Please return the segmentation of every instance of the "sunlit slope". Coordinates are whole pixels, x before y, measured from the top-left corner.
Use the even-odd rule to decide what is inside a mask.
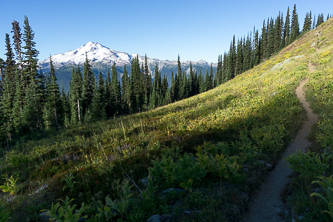
[[[280,152],[293,137],[305,118],[305,113],[295,94],[295,89],[302,79],[322,78],[315,72],[310,74],[307,66],[309,59],[316,63],[332,64],[333,20],[331,19],[315,30],[309,32],[270,59],[212,90],[149,112],[136,114],[87,125],[75,126],[56,132],[48,132],[39,139],[18,142],[16,146],[5,151],[0,164],[1,174],[13,175],[17,180],[17,193],[21,198],[14,199],[8,206],[14,216],[31,216],[28,211],[19,211],[21,205],[31,204],[38,210],[51,206],[36,205],[27,194],[31,193],[45,183],[49,185],[47,191],[48,203],[68,196],[76,201],[90,203],[91,198],[98,199],[95,203],[105,204],[104,198],[108,195],[120,201],[122,197],[120,189],[109,189],[119,180],[130,178],[143,190],[147,189],[140,180],[148,176],[154,185],[154,196],[159,197],[161,191],[170,188],[184,188],[188,193],[177,198],[191,198],[191,189],[201,189],[219,183],[214,191],[224,194],[219,196],[213,194],[202,199],[202,205],[188,206],[189,201],[183,201],[179,208],[201,209],[200,218],[213,218],[213,221],[236,220],[244,210],[249,198],[244,193],[251,194],[267,170],[267,163],[274,164]],[[145,208],[147,203],[138,197],[136,189],[132,187],[131,206],[125,209],[126,215],[120,217],[133,218],[137,221],[145,220],[153,214],[171,213],[173,209],[172,204],[164,200]],[[70,190],[64,175],[71,175],[75,185]],[[186,220],[194,215],[184,215],[180,213],[174,216]],[[332,67],[328,66],[325,72],[332,72]],[[97,213],[88,213],[90,218]],[[6,202],[6,193],[2,203]],[[114,218],[120,218],[118,213]],[[1,184],[6,183],[3,178]],[[46,196],[39,196],[44,200]],[[97,209],[95,205],[91,208]]]
[[[333,30],[333,21],[331,18],[311,33],[313,37],[311,47],[312,53],[308,53],[308,58],[313,67],[313,71],[309,76],[309,80],[306,87],[306,96],[311,106],[320,118],[317,124],[313,129],[310,138],[313,142],[309,152],[305,154],[300,153],[296,154],[289,158],[290,165],[293,170],[297,172],[297,176],[293,179],[291,187],[291,195],[289,198],[289,203],[294,216],[306,218],[306,221],[332,221],[333,212],[329,207],[332,203],[332,199],[328,197],[332,183],[327,183],[328,187],[321,189],[318,183],[311,183],[314,181],[326,181],[333,173],[333,167],[332,163],[333,159],[333,98],[333,38],[332,34]],[[315,196],[310,198],[310,193],[319,192],[327,201]],[[325,209],[328,213],[322,213]]]

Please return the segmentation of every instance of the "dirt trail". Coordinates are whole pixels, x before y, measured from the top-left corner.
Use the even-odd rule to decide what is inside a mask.
[[[280,197],[280,194],[288,183],[293,172],[289,167],[287,163],[284,159],[299,150],[305,152],[306,150],[311,144],[306,137],[310,134],[311,128],[317,121],[318,117],[313,112],[305,98],[305,94],[303,88],[308,79],[302,81],[296,90],[296,94],[306,111],[308,119],[304,122],[302,127],[297,134],[295,138],[287,148],[278,163],[268,176],[267,180],[261,186],[256,197],[249,207],[249,212],[244,216],[243,221],[246,222],[279,222],[285,220],[280,216],[284,214],[284,205]],[[309,61],[309,69],[311,73],[314,69],[314,67]]]

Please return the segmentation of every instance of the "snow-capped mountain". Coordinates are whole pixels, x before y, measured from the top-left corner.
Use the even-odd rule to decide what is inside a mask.
[[[132,58],[138,57],[140,63],[144,63],[145,57],[137,54],[129,54],[125,52],[116,51],[102,45],[99,43],[89,42],[75,50],[69,51],[65,53],[53,55],[51,56],[53,64],[56,70],[56,74],[59,81],[64,83],[65,89],[68,89],[67,83],[68,85],[71,75],[72,67],[78,65],[82,68],[86,58],[86,53],[96,77],[100,71],[104,76],[107,72],[107,69],[112,67],[111,66],[115,63],[120,78],[122,75],[124,64],[130,69]],[[177,73],[177,61],[161,60],[153,58],[147,58],[148,66],[153,78],[154,76],[155,65],[157,65],[162,75],[166,75],[169,81],[171,80],[171,72]],[[211,65],[205,61],[202,60],[191,63],[195,72],[200,70],[204,73]],[[50,67],[49,58],[39,63],[39,65],[44,73],[48,72]],[[189,74],[190,61],[181,61],[182,70]],[[217,64],[212,63],[215,73]]]
[[[85,62],[86,54],[93,67],[95,63],[111,66],[115,63],[117,67],[122,67],[125,65],[130,66],[132,58],[138,56],[140,63],[144,61],[144,57],[137,54],[133,54],[131,55],[125,52],[116,51],[102,45],[99,43],[89,42],[75,50],[69,51],[65,53],[53,55],[51,57],[55,68],[60,68],[66,65],[81,65]],[[156,62],[160,71],[164,66],[172,66],[177,65],[177,61],[161,60],[149,58],[147,59],[149,66],[155,67]],[[201,66],[206,67],[210,66],[210,64],[202,60],[196,62],[192,62],[192,65],[197,66],[197,65]],[[49,69],[49,58],[39,63],[42,69]],[[182,66],[186,66],[190,64],[190,61],[182,61]],[[216,63],[212,65],[216,68]]]

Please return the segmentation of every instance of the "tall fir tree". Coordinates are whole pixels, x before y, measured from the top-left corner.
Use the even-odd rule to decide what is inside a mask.
[[[121,97],[120,84],[118,80],[118,76],[115,64],[115,62],[112,67],[111,88],[112,107],[113,111],[112,110],[112,115],[117,115],[121,113]]]
[[[291,30],[290,37],[289,41],[290,43],[296,40],[299,36],[299,28],[298,15],[296,9],[296,4],[294,4],[294,8],[292,13]]]
[[[290,17],[289,8],[288,6],[286,17],[283,36],[284,41],[282,45],[283,45],[283,47],[288,45],[289,44],[290,32]]]
[[[83,109],[82,106],[83,102],[81,101],[83,100],[82,95],[82,85],[83,83],[81,71],[79,65],[76,71],[74,67],[73,66],[72,73],[72,80],[70,86],[70,98],[71,118],[71,122],[73,123],[82,122]]]
[[[281,21],[282,23],[281,18],[282,17],[280,11],[279,14],[276,19],[275,21],[274,32],[275,32],[274,37],[274,53],[276,52],[280,49],[282,34],[282,27],[283,23],[282,25]]]
[[[5,37],[6,47],[6,59],[5,63],[3,76],[5,77],[14,84],[15,80],[15,74],[16,66],[14,56],[14,54],[12,50],[10,41],[9,34],[6,33],[6,39]],[[12,88],[13,89],[14,89],[13,85]]]
[[[205,80],[201,72],[201,71],[200,69],[198,77],[199,93],[205,92],[206,87],[205,84]]]
[[[188,96],[188,86],[189,88],[188,83],[186,73],[187,72],[183,71],[182,78],[182,84],[183,90],[182,88],[183,94],[182,92],[183,99],[187,98]]]
[[[176,88],[176,84],[173,71],[171,71],[171,81],[170,94],[171,100],[172,102],[176,101],[176,93],[177,95]]]
[[[194,73],[191,61],[190,63],[190,67],[189,80],[189,96],[193,96],[195,93],[195,84]]]
[[[302,35],[311,30],[312,19],[311,10],[308,14],[307,12],[304,20],[303,28],[301,33]]]
[[[144,88],[145,104],[145,109],[147,110],[148,108],[150,93],[152,85],[152,79],[150,74],[149,76],[149,70],[148,66],[147,55],[145,55],[145,62],[143,72],[144,83],[143,88]]]
[[[177,69],[176,82],[177,82],[179,87],[178,96],[177,96],[179,101],[180,100],[184,98],[185,88],[184,84],[183,83],[183,75],[181,67],[180,57],[178,54]]]
[[[22,59],[21,50],[21,43],[22,43],[21,39],[22,35],[20,27],[18,22],[14,20],[12,23],[12,29],[13,37],[12,37],[14,41],[13,42],[14,48],[16,52],[17,56],[17,58],[19,65],[20,69],[23,69]]]
[[[62,81],[61,88],[61,102],[63,113],[62,124],[66,127],[68,127],[69,126],[71,121],[70,120],[70,113],[69,98],[66,94],[64,88],[63,82]]]
[[[222,55],[219,55],[218,58],[217,70],[216,77],[216,85],[220,85],[222,82]]]
[[[262,38],[262,43],[260,49],[261,49],[260,58],[261,58],[260,62],[268,56],[266,56],[267,46],[267,36],[266,23],[264,19],[263,23],[262,32],[261,40]]]
[[[268,19],[269,25],[267,29],[268,29],[268,36],[267,43],[266,56],[267,60],[274,52],[274,22],[272,18],[269,21]]]
[[[130,78],[129,80],[127,69],[125,64],[124,66],[124,70],[122,78],[122,108],[123,112],[127,114],[130,110],[129,111],[130,103],[130,94],[131,96],[130,89],[131,91],[130,84]]]
[[[25,44],[22,48],[25,50],[22,52],[23,56],[22,63],[24,64],[24,68],[22,72],[24,83],[23,81],[24,87],[24,88],[28,86],[30,82],[31,81],[35,81],[36,85],[35,86],[39,85],[41,80],[41,79],[37,71],[38,71],[38,58],[37,58],[39,53],[35,47],[36,45],[34,38],[35,33],[33,31],[29,23],[28,17],[26,16],[25,15],[24,23],[24,27],[23,40]]]
[[[246,41],[245,43],[244,41],[243,51],[244,55],[243,68],[242,72],[246,71],[251,68],[251,50],[252,52],[251,44],[251,40],[248,34]],[[245,37],[244,40],[245,42]]]
[[[317,17],[317,21],[316,26],[317,27],[323,23],[324,21],[324,16],[322,12],[321,15],[320,13]]]
[[[98,92],[100,96],[100,99],[101,107],[103,107],[103,110],[100,110],[105,113],[104,118],[106,115],[106,110],[107,102],[106,91],[105,82],[103,76],[101,72],[99,72],[98,79]]]
[[[102,120],[106,118],[105,107],[103,100],[103,96],[102,93],[104,90],[104,84],[98,84],[97,86],[97,81],[95,81],[94,84],[94,94],[92,100],[91,109],[90,107],[91,113],[91,121],[93,121]],[[101,77],[101,74],[100,75]]]
[[[166,75],[163,75],[161,87],[161,97],[162,97],[164,101],[163,101],[162,105],[164,105],[168,104],[166,100],[167,99],[166,97],[168,89],[169,89],[168,82]]]
[[[12,111],[11,116],[13,122],[13,126],[16,132],[19,132],[22,126],[22,113],[24,101],[23,82],[23,77],[20,77],[19,73],[17,72],[16,71],[15,78],[15,91],[13,103],[13,107]]]
[[[92,101],[94,89],[94,74],[91,68],[91,66],[88,60],[87,54],[86,52],[85,64],[84,62],[83,72],[83,76],[82,95],[82,106],[83,114],[84,116],[86,111],[90,106]]]
[[[242,37],[239,41],[238,39],[237,48],[236,65],[236,73],[237,75],[242,73],[243,71],[243,61],[244,57],[243,46],[243,40]]]
[[[254,42],[254,50],[253,48],[254,56],[254,66],[258,65],[260,61],[260,45],[259,34],[258,30],[255,31]]]
[[[236,70],[236,49],[235,36],[233,36],[233,39],[230,45],[229,56],[228,62],[229,62],[228,66],[229,72],[229,78],[227,79],[231,79],[234,78]]]
[[[59,121],[60,117],[62,116],[61,109],[62,104],[61,103],[61,99],[59,90],[59,86],[57,82],[57,78],[55,74],[55,70],[53,64],[51,56],[50,59],[50,70],[49,83],[46,89],[46,101],[44,111],[44,120],[46,124],[45,125],[47,128],[51,127],[55,127],[58,129],[60,128]]]

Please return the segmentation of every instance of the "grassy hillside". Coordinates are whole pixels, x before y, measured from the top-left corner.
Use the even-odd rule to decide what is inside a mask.
[[[152,215],[159,214],[177,221],[239,221],[253,193],[268,171],[278,158],[280,153],[296,133],[305,118],[305,113],[295,94],[295,89],[302,79],[310,78],[308,85],[309,96],[317,111],[323,113],[317,136],[321,146],[329,146],[325,143],[331,142],[330,125],[332,112],[326,111],[331,109],[332,80],[333,20],[331,19],[318,28],[306,34],[266,62],[214,89],[199,95],[147,112],[117,118],[88,125],[81,125],[57,131],[49,131],[31,138],[23,138],[10,148],[3,148],[0,162],[2,178],[0,184],[8,184],[6,188],[14,194],[2,193],[0,203],[4,207],[0,212],[0,217],[8,211],[12,221],[34,221],[39,220],[40,209],[51,209],[51,202],[56,203],[57,199],[74,198],[70,205],[77,204],[76,209],[81,208],[82,216],[87,216],[89,221],[105,221],[111,218],[115,221],[145,221]],[[310,59],[317,67],[317,71],[310,74],[307,65]],[[327,92],[321,93],[324,88]]]

